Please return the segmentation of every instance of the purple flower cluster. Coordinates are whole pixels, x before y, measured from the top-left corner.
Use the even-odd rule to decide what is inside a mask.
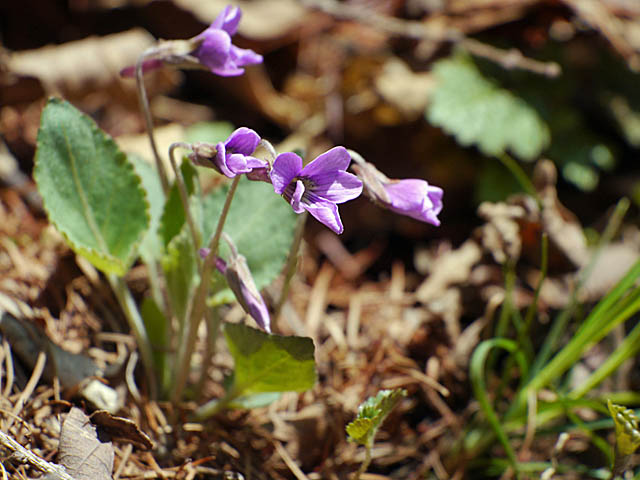
[[[244,174],[251,180],[263,181],[272,184],[275,193],[282,196],[298,214],[306,211],[338,235],[344,230],[337,205],[359,197],[363,191],[377,204],[392,211],[438,226],[440,222],[438,215],[442,209],[443,190],[420,179],[391,180],[357,154],[342,147],[335,147],[320,155],[303,167],[303,159],[292,151],[279,154],[253,130],[243,127],[234,131],[223,143],[192,143],[189,157],[194,164],[211,168],[230,178]],[[191,39],[162,42],[142,55],[141,69],[143,73],[169,64],[183,68],[202,68],[221,76],[235,76],[244,73],[244,67],[262,62],[262,56],[248,49],[242,49],[232,44],[231,37],[236,33],[241,16],[240,8],[227,6],[206,30]],[[225,275],[227,282],[245,311],[253,317],[261,328],[270,333],[270,322],[268,310],[256,287],[244,257],[239,254],[228,238],[232,253],[227,263],[219,257],[215,259],[217,268]],[[260,144],[266,145],[271,157],[270,162],[253,156]],[[120,72],[126,76],[133,76],[136,67],[129,67]],[[356,164],[351,167],[357,175],[347,172],[353,158]],[[209,252],[201,251],[201,255],[206,256]]]

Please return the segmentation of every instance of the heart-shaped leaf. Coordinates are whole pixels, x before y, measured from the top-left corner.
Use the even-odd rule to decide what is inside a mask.
[[[63,100],[51,98],[42,114],[35,163],[34,176],[50,220],[65,237],[73,250],[84,256],[103,272],[124,275],[136,256],[137,245],[149,226],[149,207],[139,178],[125,156],[118,148],[112,138],[105,133],[88,117]]]
[[[239,398],[251,395],[268,392],[303,391],[312,388],[316,380],[313,342],[310,338],[304,337],[271,335],[241,324],[226,324],[224,331],[228,346],[235,363],[233,383],[229,390],[234,392],[234,398]]]

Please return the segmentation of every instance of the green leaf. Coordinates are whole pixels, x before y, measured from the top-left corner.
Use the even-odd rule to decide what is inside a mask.
[[[228,408],[241,409],[248,409],[259,408],[267,406],[278,400],[282,396],[282,392],[266,392],[257,394],[244,396],[239,398],[237,398],[228,404]]]
[[[186,217],[177,184],[175,182],[170,190],[160,221],[159,234],[165,247],[169,245],[169,243],[175,236],[179,234],[186,221]],[[199,196],[198,179],[197,172],[194,166],[186,159],[181,165],[181,170],[189,196],[191,197],[194,195]],[[193,214],[197,213],[192,211]]]
[[[34,176],[50,220],[65,237],[71,247],[75,252],[84,256],[95,266],[104,272],[124,275],[136,256],[136,248],[149,224],[149,206],[139,178],[125,156],[118,148],[112,138],[105,133],[88,117],[63,100],[51,98],[42,113],[35,163]]]
[[[163,246],[158,235],[158,230],[165,203],[165,198],[159,176],[155,168],[143,158],[135,154],[128,154],[127,156],[141,180],[149,203],[150,223],[150,227],[144,236],[139,248],[139,253],[143,261],[148,264],[153,262],[162,255]]]
[[[180,233],[172,239],[167,247],[167,253],[162,259],[162,265],[165,275],[167,285],[167,289],[173,312],[179,320],[185,319],[188,307],[193,291],[199,280],[196,252],[188,229],[185,226]]]
[[[163,313],[153,299],[149,297],[145,297],[141,305],[140,312],[152,348],[154,369],[159,375],[163,389],[169,385],[170,375],[170,371],[167,357],[170,350],[169,323]]]
[[[313,387],[316,381],[316,376],[313,341],[309,338],[305,337],[270,335],[242,324],[226,324],[224,330],[229,350],[234,360],[235,366],[232,389],[236,399],[255,394],[269,392],[304,391]]]
[[[189,143],[200,142],[205,142],[214,144],[226,140],[229,135],[234,131],[234,127],[231,123],[225,122],[198,122],[186,129],[185,136],[185,141]]]
[[[238,250],[246,259],[258,289],[262,289],[273,281],[281,271],[286,260],[294,234],[297,216],[283,199],[275,194],[272,186],[261,182],[253,182],[242,178],[232,202],[224,230],[232,239]],[[203,207],[204,213],[204,238],[209,239],[213,234],[226,197],[227,187],[215,191],[205,198]],[[214,291],[221,290],[213,299],[214,304],[226,303],[234,301],[233,293],[228,289],[222,276],[216,273],[214,277]],[[224,241],[220,243],[220,256],[226,259],[229,255],[228,247]]]
[[[402,397],[405,397],[407,393],[405,389],[396,389],[392,390],[382,390],[374,397],[370,397],[359,406],[357,418],[346,426],[346,431],[349,436],[349,440],[359,443],[366,446],[371,446],[378,429],[391,411],[395,407]]]
[[[517,156],[525,160],[533,160],[546,148],[550,140],[549,129],[534,109],[521,99],[483,76],[471,59],[463,55],[457,55],[437,62],[434,67],[434,73],[438,82],[427,111],[427,118],[432,124],[440,127],[453,136],[463,146],[476,145],[485,155],[496,156],[510,150]]]

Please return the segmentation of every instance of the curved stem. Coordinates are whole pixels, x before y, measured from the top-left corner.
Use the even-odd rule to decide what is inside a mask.
[[[498,155],[497,157],[505,167],[509,169],[525,192],[535,199],[535,200],[539,207],[541,204],[541,200],[535,187],[529,177],[522,168],[511,156],[504,152],[502,155]]]
[[[139,350],[143,366],[149,385],[149,394],[151,398],[155,398],[157,393],[157,381],[153,366],[153,358],[151,344],[143,322],[132,295],[127,286],[123,278],[111,274],[107,276],[112,288],[121,307],[127,319]]]
[[[201,369],[199,382],[198,382],[196,390],[197,398],[201,399],[203,394],[203,390],[207,377],[208,371],[212,364],[213,357],[216,351],[217,338],[217,334],[219,330],[221,321],[220,313],[218,307],[215,308],[205,309],[205,315],[207,330],[207,342],[204,362]]]
[[[217,226],[215,233],[209,244],[210,251],[204,262],[200,282],[192,301],[185,334],[179,346],[177,362],[177,367],[174,378],[174,386],[171,401],[176,404],[180,399],[188,378],[191,354],[196,343],[198,326],[204,314],[206,306],[206,300],[215,263],[215,258],[217,254],[220,239],[229,209],[241,176],[235,176],[227,195]],[[218,332],[209,332],[209,335],[217,336]]]
[[[354,476],[354,480],[359,480],[361,475],[367,470],[371,462],[372,457],[371,454],[372,446],[370,445],[366,445],[365,448],[365,459],[358,470],[355,474]]]
[[[190,145],[183,142],[174,142],[169,148],[169,157],[172,168],[174,172],[176,181],[185,213],[186,220],[191,234],[193,243],[196,251],[198,251],[201,245],[200,235],[195,225],[195,222],[192,215],[189,203],[189,195],[182,174],[175,161],[174,153],[177,148],[181,148],[190,149]]]
[[[200,422],[208,419],[225,410],[229,404],[239,396],[235,390],[232,390],[219,399],[214,399],[201,406],[195,411],[193,416],[194,420]]]
[[[149,138],[151,147],[154,157],[164,193],[167,195],[169,188],[168,178],[161,159],[158,152],[153,131],[153,122],[148,99],[144,85],[143,74],[142,68],[145,60],[152,54],[156,52],[156,47],[152,47],[141,54],[136,63],[135,70],[135,76],[139,102],[145,121],[147,133]]]
[[[293,241],[291,245],[285,269],[285,277],[278,301],[275,308],[271,324],[272,330],[276,331],[277,327],[277,323],[283,306],[287,298],[291,283],[298,264],[298,254],[303,237],[304,229],[308,215],[306,211],[298,217]]]

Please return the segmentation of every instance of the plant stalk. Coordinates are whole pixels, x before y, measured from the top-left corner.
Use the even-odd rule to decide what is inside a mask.
[[[285,269],[285,276],[282,289],[277,302],[271,324],[272,330],[275,332],[277,328],[277,324],[284,304],[288,296],[289,289],[298,264],[298,257],[299,251],[303,238],[304,229],[308,215],[306,211],[298,216],[296,227],[294,234],[294,238],[291,245]]]
[[[164,166],[158,152],[153,131],[153,123],[147,94],[144,86],[143,73],[142,69],[144,62],[152,53],[156,53],[156,47],[151,47],[141,54],[136,63],[135,72],[136,83],[139,102],[145,120],[146,128],[154,158],[165,196],[169,193],[169,184],[167,175]]]
[[[186,330],[178,350],[177,366],[171,400],[175,405],[180,400],[188,378],[191,355],[196,344],[198,326],[204,314],[212,274],[215,267],[215,258],[218,252],[219,242],[230,206],[241,176],[235,176],[227,195],[217,226],[216,231],[209,244],[209,253],[204,262],[200,281],[189,310],[188,321],[186,325]],[[218,332],[209,332],[209,335],[217,336]]]
[[[354,475],[354,480],[359,480],[362,474],[366,472],[371,462],[372,458],[372,445],[365,445],[365,459],[362,463],[360,467]]]
[[[157,392],[157,378],[153,366],[153,358],[151,344],[141,317],[132,295],[123,278],[109,273],[108,279],[119,303],[127,319],[140,353],[143,366],[148,381],[149,389],[149,394],[151,398],[156,398]]]
[[[194,245],[196,251],[198,251],[201,245],[201,238],[192,215],[189,203],[189,197],[186,185],[182,174],[175,161],[174,153],[177,148],[191,149],[189,145],[183,142],[174,142],[169,148],[169,158],[175,177],[183,207],[186,219]]]

